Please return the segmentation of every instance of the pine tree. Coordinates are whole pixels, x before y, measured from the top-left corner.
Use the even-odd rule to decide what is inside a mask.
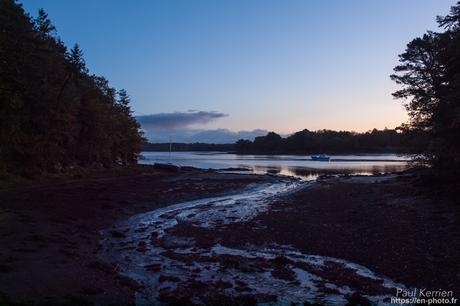
[[[427,143],[420,152],[427,162],[434,166],[436,170],[460,172],[460,143],[458,139],[460,132],[460,1],[451,10],[449,15],[437,19],[440,26],[445,28],[445,32],[440,33],[428,32],[420,38],[416,38],[409,43],[405,52],[400,55],[400,64],[394,68],[395,73],[390,77],[403,87],[393,94],[396,98],[405,99],[405,105],[410,117],[410,121],[406,128],[412,131],[426,135]]]
[[[99,76],[89,75],[81,49],[77,44],[68,52],[61,40],[56,35],[55,28],[44,10],[40,10],[36,19],[30,18],[24,11],[21,5],[12,0],[0,0],[0,81],[0,171],[18,172],[24,174],[28,172],[59,171],[78,165],[84,166],[97,165],[111,166],[121,159],[126,163],[135,163],[143,140],[139,125],[132,115],[129,104],[130,100],[126,91],[120,91],[117,99],[117,91],[109,85],[108,80]]]
[[[83,74],[88,73],[88,69],[86,68],[86,64],[84,59],[83,52],[77,43],[73,47],[70,52],[69,59],[70,63],[76,72],[79,73]]]
[[[48,14],[43,10],[45,9],[40,8],[38,12],[38,16],[35,20],[35,30],[40,34],[45,37],[52,36],[56,33],[56,29],[54,25],[53,25],[48,17]]]

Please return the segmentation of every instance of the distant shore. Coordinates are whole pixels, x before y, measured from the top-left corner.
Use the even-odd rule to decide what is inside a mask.
[[[115,175],[95,175],[91,178],[70,180],[60,183],[37,184],[23,188],[7,188],[0,191],[0,211],[2,219],[0,226],[0,242],[2,249],[0,256],[0,304],[11,303],[108,303],[128,304],[133,302],[135,291],[140,284],[118,273],[116,267],[99,259],[99,231],[136,214],[179,202],[198,199],[237,190],[253,183],[269,183],[277,180],[273,175],[225,174],[212,171],[186,168],[176,172],[162,171],[149,166],[143,166]],[[414,176],[409,172],[402,175],[371,177],[352,176],[319,180],[313,187],[300,190],[279,199],[270,210],[250,221],[231,224],[218,230],[189,228],[184,224],[174,234],[187,236],[193,233],[199,244],[217,240],[223,247],[239,247],[245,244],[264,245],[271,243],[293,246],[305,253],[339,258],[360,264],[409,286],[454,290],[454,295],[459,294],[460,246],[459,206],[444,198],[428,198],[413,185]],[[183,300],[191,297],[185,292],[177,292],[176,298]],[[169,296],[167,302],[175,302],[174,297]]]
[[[287,150],[271,151],[238,151],[233,148],[234,144],[221,144],[223,145],[216,144],[215,147],[197,147],[189,146],[189,144],[177,144],[181,146],[176,147],[172,146],[172,152],[178,153],[183,152],[201,152],[199,153],[213,152],[225,154],[250,155],[268,155],[266,156],[276,155],[309,156],[318,154],[337,155],[381,155],[386,154],[409,155],[413,155],[413,152],[406,150],[387,149],[383,150],[365,150],[359,151],[355,150],[343,151],[325,151],[321,150],[303,151],[291,151]],[[142,152],[164,152],[169,153],[170,151],[169,143],[161,143],[157,146],[147,147],[143,148]]]

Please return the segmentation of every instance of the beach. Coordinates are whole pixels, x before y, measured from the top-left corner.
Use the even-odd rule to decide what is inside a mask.
[[[427,197],[416,185],[416,176],[411,172],[382,176],[340,176],[322,177],[311,183],[293,178],[273,175],[238,174],[188,168],[175,171],[143,166],[127,173],[36,184],[22,188],[7,187],[0,191],[1,224],[0,289],[2,303],[132,304],[150,300],[171,303],[255,303],[259,302],[323,304],[327,302],[342,304],[355,301],[387,303],[397,287],[442,289],[459,292],[460,249],[459,206],[451,199],[433,196]]]
[[[71,179],[64,182],[49,182],[33,184],[24,188],[20,186],[10,187],[0,191],[0,208],[1,212],[0,237],[1,244],[0,259],[0,304],[19,303],[60,303],[79,304],[105,303],[130,304],[133,300],[133,295],[136,285],[128,278],[119,275],[113,266],[100,260],[97,255],[99,246],[100,235],[99,231],[110,226],[115,222],[129,217],[137,213],[144,212],[173,203],[212,195],[239,188],[250,183],[273,180],[268,176],[242,175],[230,175],[194,169],[171,172],[157,170],[150,166],[101,174],[89,179]]]

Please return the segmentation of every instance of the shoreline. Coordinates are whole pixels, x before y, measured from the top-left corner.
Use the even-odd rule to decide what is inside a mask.
[[[117,272],[117,267],[99,258],[101,250],[99,231],[137,214],[177,203],[219,195],[244,188],[253,183],[274,183],[280,177],[271,175],[219,173],[215,171],[187,168],[177,172],[153,170],[151,166],[142,166],[143,171],[119,176],[73,180],[62,183],[39,184],[21,191],[12,189],[0,191],[0,209],[2,220],[0,241],[6,248],[0,252],[0,302],[67,303],[115,303],[131,304],[134,300],[134,292],[140,288],[139,283]],[[289,245],[307,254],[338,258],[362,265],[405,285],[419,287],[442,286],[458,295],[460,286],[459,276],[452,271],[459,271],[460,230],[457,222],[460,215],[459,207],[446,200],[428,199],[412,186],[413,174],[405,172],[401,174],[373,176],[348,176],[319,178],[308,188],[302,188],[278,198],[268,210],[247,221],[232,223],[216,229],[199,228],[187,222],[167,231],[184,239],[193,234],[198,246],[218,241],[221,247],[239,249],[246,245]],[[186,302],[188,290],[175,295]],[[173,296],[163,293],[167,302],[177,302]],[[244,291],[245,298],[252,302],[255,297]],[[31,288],[23,290],[27,278]],[[123,233],[114,232],[112,237],[122,237]],[[224,290],[210,286],[216,293]],[[279,275],[290,275],[287,269]],[[425,247],[429,242],[433,244],[432,248]],[[69,275],[79,276],[69,280]],[[230,301],[221,296],[222,301]]]
[[[263,155],[271,156],[275,155],[282,155],[305,156],[309,156],[319,154],[315,151],[308,153],[302,152],[300,153],[284,151],[276,152],[265,153],[261,152],[246,152],[230,151],[222,150],[224,151],[201,150],[175,150],[174,153],[209,153],[209,152],[221,154],[249,155],[254,155],[258,156]],[[414,153],[403,151],[399,152],[393,151],[387,151],[373,152],[365,151],[361,152],[351,151],[346,151],[342,152],[326,152],[323,154],[330,155],[358,155],[356,156],[365,155],[385,155],[389,154],[400,155],[414,155]],[[164,150],[144,150],[141,152],[150,152],[169,153],[169,148]]]

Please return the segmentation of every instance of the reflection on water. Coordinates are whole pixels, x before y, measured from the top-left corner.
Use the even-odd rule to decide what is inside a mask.
[[[385,173],[402,171],[408,168],[407,163],[401,164],[400,162],[396,164],[378,165],[370,165],[358,167],[351,167],[352,165],[348,168],[320,168],[316,169],[307,167],[297,166],[275,167],[271,166],[266,167],[264,166],[255,166],[254,168],[256,173],[264,173],[264,172],[276,174],[295,176],[308,180],[312,180],[321,175],[338,175],[342,174],[355,175],[372,175]]]
[[[181,166],[190,166],[200,168],[224,169],[225,168],[246,168],[258,173],[268,173],[295,176],[309,180],[317,178],[320,175],[328,174],[329,175],[343,174],[356,175],[368,175],[391,172],[402,171],[408,168],[410,157],[394,154],[341,155],[331,155],[331,161],[327,162],[319,161],[311,161],[310,156],[288,155],[244,155],[230,154],[218,152],[174,152],[170,154],[169,152],[143,152],[143,159],[139,162],[144,164],[163,163],[172,163]]]

